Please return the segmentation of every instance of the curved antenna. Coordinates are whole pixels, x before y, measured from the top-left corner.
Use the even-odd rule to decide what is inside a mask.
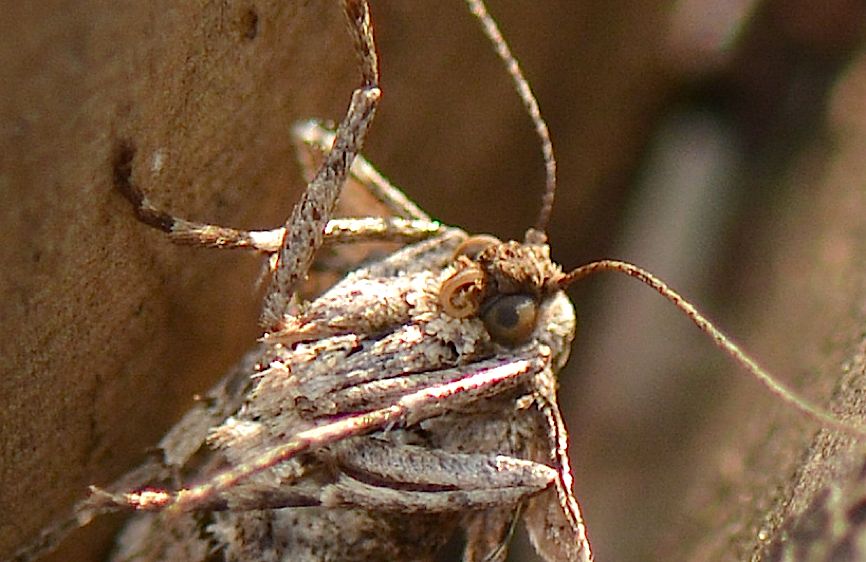
[[[553,206],[556,187],[556,162],[548,127],[542,116],[536,99],[515,58],[512,54],[496,23],[489,14],[482,0],[466,0],[470,10],[480,22],[485,35],[489,38],[501,60],[505,63],[507,70],[513,81],[517,92],[534,124],[536,133],[540,140],[546,173],[546,185],[539,214],[535,224],[535,229],[541,233],[545,232]]]
[[[842,420],[826,409],[812,403],[784,385],[744,352],[727,336],[718,329],[689,302],[665,283],[647,271],[635,265],[625,262],[613,260],[600,260],[580,267],[564,275],[558,284],[562,290],[575,281],[601,271],[614,271],[626,274],[652,288],[686,315],[701,331],[712,339],[715,346],[724,352],[775,395],[805,415],[826,427],[838,430],[857,437],[866,437],[866,428]]]

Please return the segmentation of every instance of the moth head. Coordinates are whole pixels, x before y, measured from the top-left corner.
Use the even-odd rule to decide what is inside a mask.
[[[466,318],[476,316],[481,319],[493,340],[506,346],[515,346],[525,342],[535,330],[540,302],[558,289],[562,273],[559,267],[550,260],[548,247],[538,235],[538,231],[530,230],[524,243],[514,241],[504,242],[488,235],[470,237],[459,246],[455,253],[455,273],[442,283],[439,298],[444,311],[454,318]]]

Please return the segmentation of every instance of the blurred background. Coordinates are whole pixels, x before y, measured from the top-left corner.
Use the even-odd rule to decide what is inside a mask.
[[[286,131],[298,118],[340,119],[357,75],[337,5],[240,0],[205,6],[176,6],[172,3],[52,2],[31,6],[7,3],[0,27],[0,223],[3,293],[0,398],[5,404],[1,455],[0,555],[61,511],[91,482],[105,483],[128,467],[256,337],[255,258],[171,247],[130,220],[128,209],[110,190],[110,154],[120,140],[134,141],[134,177],[156,203],[191,218],[250,228],[279,224],[303,186]],[[782,380],[815,400],[826,401],[862,346],[864,301],[866,63],[862,51],[866,9],[860,2],[594,0],[522,3],[490,1],[489,7],[533,87],[551,132],[559,164],[559,191],[548,231],[553,256],[566,270],[599,258],[627,259],[656,273],[696,304]],[[773,516],[815,428],[743,375],[663,299],[630,280],[607,274],[572,287],[580,325],[570,364],[560,375],[560,399],[570,431],[576,486],[597,560],[749,560],[781,522]],[[384,96],[364,152],[378,169],[436,218],[471,231],[519,239],[535,219],[545,181],[539,143],[501,64],[462,2],[373,2]],[[60,559],[99,559],[107,541],[96,529],[56,556]],[[509,560],[537,560],[521,534]]]

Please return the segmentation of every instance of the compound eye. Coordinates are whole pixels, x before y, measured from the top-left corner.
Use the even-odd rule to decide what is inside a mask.
[[[517,345],[527,340],[535,328],[536,322],[538,305],[535,299],[528,295],[515,294],[501,296],[494,300],[481,314],[481,319],[492,339],[501,344],[511,346]]]

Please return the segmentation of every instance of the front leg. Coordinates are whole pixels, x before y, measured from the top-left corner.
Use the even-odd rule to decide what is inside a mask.
[[[503,455],[478,453],[457,453],[406,444],[398,444],[374,437],[347,440],[331,447],[339,473],[335,483],[323,488],[321,499],[322,505],[333,507],[358,507],[373,511],[419,512],[460,512],[506,506],[515,506],[524,500],[549,488],[558,476],[556,470],[543,464]]]
[[[285,224],[286,231],[278,257],[277,266],[267,292],[260,321],[270,331],[279,331],[282,327],[282,318],[288,308],[299,281],[305,277],[315,256],[323,241],[325,227],[332,216],[336,202],[356,154],[360,151],[367,130],[372,120],[380,94],[378,86],[378,65],[367,3],[355,0],[346,0],[344,6],[361,66],[362,86],[354,91],[347,114],[338,127],[332,148]]]
[[[408,198],[402,190],[393,184],[381,174],[363,156],[357,155],[350,171],[352,179],[389,210],[395,216],[410,219],[429,221],[431,217]],[[293,128],[292,135],[296,142],[298,158],[307,178],[312,179],[321,160],[334,144],[335,133],[314,120],[297,123]]]
[[[414,390],[378,409],[336,417],[324,423],[296,433],[282,442],[255,454],[246,461],[215,475],[197,486],[172,492],[164,490],[149,490],[119,494],[113,494],[93,487],[93,506],[103,509],[129,508],[137,510],[156,511],[168,509],[177,512],[216,509],[222,508],[230,498],[234,487],[265,471],[301,455],[315,452],[350,438],[394,427],[407,427],[446,413],[471,407],[480,400],[512,390],[527,383],[529,379],[545,368],[549,361],[549,354],[537,349],[530,356],[516,355],[506,362],[492,361],[484,368],[476,368],[470,374],[449,382]]]

